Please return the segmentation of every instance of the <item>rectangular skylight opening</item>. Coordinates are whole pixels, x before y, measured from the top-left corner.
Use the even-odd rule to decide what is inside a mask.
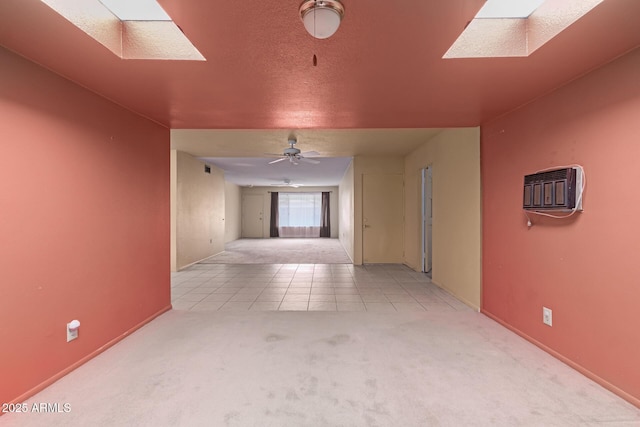
[[[159,4],[154,0],[99,0],[102,4],[112,12],[116,17],[122,21],[171,21],[171,19]]]
[[[501,57],[527,57],[605,0],[487,0],[476,16],[464,29],[460,35],[442,58],[478,58]]]
[[[485,4],[476,15],[475,18],[480,19],[491,19],[514,18],[527,19],[545,0],[487,0]]]
[[[155,0],[40,0],[108,49],[120,58],[125,59],[170,60],[184,60],[207,61],[204,57]]]

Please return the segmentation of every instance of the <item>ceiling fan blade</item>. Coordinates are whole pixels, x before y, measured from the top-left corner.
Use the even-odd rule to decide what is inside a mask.
[[[282,157],[284,158],[280,158],[270,162],[267,163],[269,164],[273,164],[286,160],[286,157]]]
[[[319,164],[320,162],[321,161],[315,160],[314,160],[304,157],[300,157],[299,160],[307,163],[314,164]]]
[[[263,155],[271,157],[282,157],[283,155],[281,152],[280,154],[274,153],[263,153]]]
[[[301,152],[300,155],[306,157],[319,157],[321,156],[320,153],[319,153],[315,151],[307,151],[305,152]]]

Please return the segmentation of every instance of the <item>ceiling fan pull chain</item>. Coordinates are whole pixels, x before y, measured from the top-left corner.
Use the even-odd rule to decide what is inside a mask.
[[[314,15],[314,39],[316,39],[316,12],[315,10],[313,11]],[[314,67],[317,66],[317,57],[315,53],[313,55],[312,63]],[[318,44],[316,43],[318,42],[314,41],[314,45]],[[318,3],[316,2],[315,2],[316,4]]]

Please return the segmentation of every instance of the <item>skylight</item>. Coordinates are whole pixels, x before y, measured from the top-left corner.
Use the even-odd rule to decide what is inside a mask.
[[[530,55],[569,26],[600,4],[605,0],[487,0],[473,20],[467,24],[461,34],[442,58],[478,58],[501,57],[526,57]]]
[[[112,12],[116,17],[122,21],[171,21],[171,19],[158,3],[154,0],[99,0],[102,4]]]
[[[507,18],[528,18],[545,0],[487,0],[484,6],[480,10],[475,17],[476,19]]]
[[[57,12],[119,57],[123,59],[170,60],[189,60],[202,61],[206,60],[181,30],[155,0],[40,0]]]

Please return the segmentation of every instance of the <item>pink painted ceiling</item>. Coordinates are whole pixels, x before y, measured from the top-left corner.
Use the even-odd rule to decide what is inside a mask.
[[[0,5],[0,44],[134,111],[175,129],[334,129],[363,128],[418,128],[475,126],[520,105],[640,45],[640,0],[607,0],[532,55],[525,58],[447,59],[441,57],[482,5],[484,0],[344,0],[346,13],[338,32],[327,40],[316,40],[307,34],[299,18],[297,0],[228,1],[208,0],[162,0],[158,1],[206,58],[207,62],[121,60],[38,0],[1,0]],[[312,55],[317,54],[318,66],[312,66]]]

